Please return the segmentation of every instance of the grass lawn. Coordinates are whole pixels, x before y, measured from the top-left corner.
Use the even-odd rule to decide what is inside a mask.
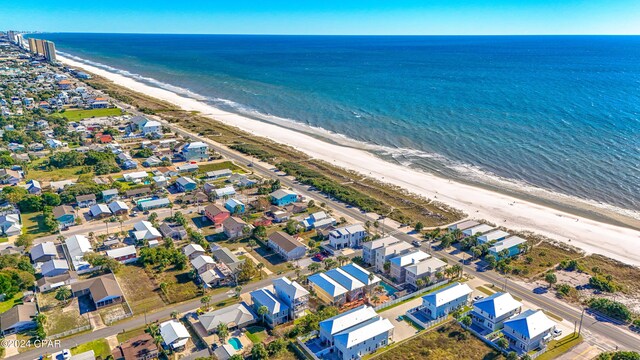
[[[0,243],[4,243],[9,241],[10,240],[6,237],[0,237]]]
[[[640,293],[640,268],[621,263],[615,260],[607,258],[601,255],[594,254],[583,258],[578,261],[585,269],[586,272],[593,275],[594,273],[593,269],[596,267],[599,273],[612,276],[615,283],[622,285],[622,291],[626,293]]]
[[[21,217],[23,225],[24,234],[31,238],[35,238],[41,236],[49,234],[44,225],[44,216],[39,211],[34,213],[22,213]]]
[[[470,360],[484,360],[503,359],[503,357],[497,352],[468,332],[464,331],[457,323],[451,322],[431,331],[425,332],[404,342],[397,343],[386,349],[391,351],[380,352],[380,355],[373,355],[372,358],[383,360],[390,360],[401,359],[405,360],[422,359],[445,360],[457,360],[461,359]]]
[[[35,168],[29,169],[26,175],[27,181],[32,179],[42,181],[56,181],[72,179],[76,179],[81,173],[83,166],[75,166],[77,167],[61,168],[63,169],[46,170],[39,168]]]
[[[494,294],[495,292],[487,288],[482,286],[479,286],[475,289],[489,296]]]
[[[52,335],[61,333],[81,327],[89,324],[89,321],[86,315],[80,315],[77,301],[71,301],[70,304],[61,309],[57,308],[50,311],[44,312],[47,318],[45,329],[47,335]]]
[[[264,341],[268,336],[268,335],[265,328],[260,326],[251,326],[246,329],[246,336],[254,343],[260,343]]]
[[[3,313],[10,309],[14,306],[22,303],[22,292],[18,292],[11,298],[4,301],[0,302],[0,313]]]
[[[573,333],[561,339],[557,340],[553,340],[549,342],[546,352],[536,359],[543,360],[549,360],[554,359],[566,352],[583,341],[583,338],[575,333]]]
[[[89,109],[91,110],[79,109],[67,110],[61,115],[65,118],[70,121],[78,121],[87,118],[96,117],[117,116],[122,115],[121,109],[117,108],[105,108],[103,109]]]
[[[221,162],[212,163],[204,164],[199,164],[198,172],[201,174],[205,174],[206,172],[218,170],[227,169],[231,170],[232,172],[245,173],[243,169],[236,165],[231,161],[225,161]]]
[[[513,269],[513,273],[524,278],[529,279],[533,278],[555,267],[561,261],[566,259],[568,260],[580,258],[583,255],[575,250],[563,247],[543,240],[541,243],[535,246],[527,253],[513,260],[510,265]]]
[[[124,266],[122,270],[118,272],[117,279],[134,314],[140,314],[152,310],[162,308],[165,304],[161,297],[157,286],[142,267],[128,264]]]
[[[166,270],[157,274],[155,280],[158,285],[164,282],[167,286],[164,292],[164,295],[168,303],[176,303],[192,299],[196,297],[200,294],[200,291],[190,275],[190,266],[182,270],[174,270],[176,269]]]
[[[78,347],[71,348],[72,355],[76,355],[82,353],[93,350],[96,357],[100,357],[105,360],[107,356],[111,355],[111,350],[108,343],[106,339],[99,339],[76,346]]]
[[[132,338],[136,337],[145,333],[145,327],[140,327],[142,328],[139,328],[120,333],[117,334],[117,338],[119,343],[122,343]]]

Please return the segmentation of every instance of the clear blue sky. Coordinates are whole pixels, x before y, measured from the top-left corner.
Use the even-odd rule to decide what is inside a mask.
[[[126,0],[108,0],[104,1],[86,0],[37,1],[0,0],[0,28],[6,29],[72,32],[186,33],[253,34],[640,34],[640,0],[397,0],[195,0]]]

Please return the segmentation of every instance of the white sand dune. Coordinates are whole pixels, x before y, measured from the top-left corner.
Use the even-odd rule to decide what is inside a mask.
[[[117,84],[168,102],[189,111],[197,111],[207,116],[252,133],[295,147],[311,156],[407,189],[418,194],[437,200],[464,211],[472,217],[482,219],[517,230],[526,230],[535,232],[580,248],[589,253],[598,253],[629,264],[640,266],[640,231],[583,218],[551,208],[525,201],[500,193],[452,181],[385,161],[365,151],[328,143],[290,129],[262,122],[221,110],[194,99],[184,97],[164,89],[153,87],[124,76],[83,63],[59,56],[60,61],[72,67],[81,68],[110,80]]]

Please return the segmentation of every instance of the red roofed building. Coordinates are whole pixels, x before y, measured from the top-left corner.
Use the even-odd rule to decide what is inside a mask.
[[[215,227],[220,227],[223,221],[230,217],[230,212],[222,206],[215,204],[211,204],[205,207],[205,215],[214,223]]]

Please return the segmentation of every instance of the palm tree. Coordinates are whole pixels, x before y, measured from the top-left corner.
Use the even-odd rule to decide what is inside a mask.
[[[417,279],[416,282],[416,287],[419,289],[423,287],[424,285],[424,280],[422,279]]]
[[[336,258],[336,259],[340,265],[341,266],[345,264],[345,263],[349,261],[349,257],[342,255],[341,255]]]
[[[165,282],[161,282],[159,285],[160,288],[162,292],[166,295],[166,289],[168,286],[169,285]]]
[[[250,241],[249,239],[248,245],[250,248],[250,250],[255,250],[253,249],[257,246],[257,242],[255,240],[251,239]]]
[[[258,270],[260,275],[260,279],[262,279],[263,275],[264,272],[262,271],[265,266],[263,263],[258,263],[256,267]]]
[[[109,228],[108,223],[109,225],[109,221],[110,220],[106,219],[102,221],[105,223],[106,227],[106,230],[108,236],[109,234]]]
[[[65,301],[72,296],[71,291],[68,287],[64,286],[61,287],[60,286],[56,292],[55,297],[55,298],[60,301]]]
[[[384,263],[383,268],[386,273],[389,273],[391,265],[392,264],[388,261]]]
[[[177,311],[172,311],[171,314],[171,318],[173,319],[177,319],[179,314]]]
[[[238,286],[234,289],[235,293],[235,297],[238,298],[239,298],[242,290],[242,287],[240,286]]]
[[[268,312],[268,308],[267,307],[263,305],[264,306],[260,306],[257,310],[258,315],[262,316],[261,317],[261,320],[264,325],[265,321],[265,316]]]
[[[462,276],[463,268],[460,264],[456,264],[452,266],[453,271],[454,275],[455,273],[457,278],[458,277]]]
[[[200,300],[200,301],[207,309],[209,306],[210,301],[211,303],[211,297],[209,296],[203,296]]]
[[[380,298],[377,296],[379,295],[375,295],[372,299],[372,301],[375,305],[376,304],[380,301]]]
[[[224,344],[226,339],[229,335],[229,331],[228,326],[226,323],[221,322],[217,325],[216,330],[217,334],[220,340],[221,344]]]
[[[376,293],[379,294],[383,293],[385,290],[385,288],[381,285],[377,285],[374,290],[375,290]]]

